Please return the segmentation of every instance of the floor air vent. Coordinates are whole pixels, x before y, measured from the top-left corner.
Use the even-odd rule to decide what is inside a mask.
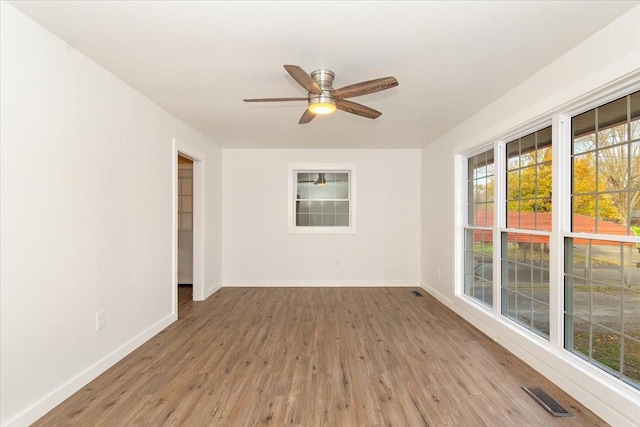
[[[422,297],[422,295],[419,291],[413,290],[412,292],[414,296],[418,297]]]
[[[557,417],[572,417],[573,415],[564,408],[543,390],[537,387],[522,387],[527,393],[543,407],[549,412],[553,415]]]

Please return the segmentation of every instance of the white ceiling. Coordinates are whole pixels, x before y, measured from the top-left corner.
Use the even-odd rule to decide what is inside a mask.
[[[427,2],[375,1],[309,2],[243,1],[12,1],[14,6],[222,147],[379,148],[401,148],[420,147],[436,138],[503,94],[640,2],[636,1],[439,1]],[[305,91],[284,71],[283,64],[299,65],[308,72],[322,67],[335,71],[334,88],[380,77],[396,76],[399,87],[352,99],[384,113],[373,121],[340,111],[330,116],[318,117],[306,126],[297,124],[306,106],[305,101],[250,104],[242,102],[243,98],[307,96]]]

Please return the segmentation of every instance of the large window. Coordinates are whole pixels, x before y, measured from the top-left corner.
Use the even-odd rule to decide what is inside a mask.
[[[506,229],[501,232],[501,285],[502,291],[501,306],[502,314],[522,326],[546,338],[549,337],[549,242],[551,227],[551,197],[552,175],[551,126],[506,143]]]
[[[524,136],[497,140],[483,151],[473,151],[464,158],[464,216],[462,239],[462,277],[461,290],[467,300],[501,318],[504,323],[519,326],[522,334],[542,338],[553,352],[563,349],[567,358],[584,366],[590,365],[611,375],[611,380],[640,389],[640,90],[588,110],[566,115],[561,111],[548,118],[555,126],[537,126],[537,132],[523,131]],[[583,359],[583,364],[568,353]]]
[[[347,233],[354,232],[354,218],[353,183],[354,171],[352,166],[346,165],[297,165],[290,168],[291,179],[290,190],[290,231],[301,233]]]
[[[493,229],[494,207],[494,151],[490,150],[467,159],[467,218],[465,230],[465,250],[464,293],[479,302],[489,307],[493,307]]]
[[[572,118],[571,193],[571,231],[565,240],[565,348],[636,387],[640,387],[640,241],[636,236],[640,234],[640,91],[586,112]]]

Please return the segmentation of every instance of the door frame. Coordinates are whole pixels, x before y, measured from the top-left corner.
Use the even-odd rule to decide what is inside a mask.
[[[174,138],[172,146],[172,244],[172,291],[174,312],[177,316],[178,296],[178,228],[177,224],[178,214],[178,206],[177,202],[178,192],[178,155],[188,158],[193,161],[193,220],[193,301],[204,301],[204,235],[204,177],[205,157],[203,153],[180,140]]]

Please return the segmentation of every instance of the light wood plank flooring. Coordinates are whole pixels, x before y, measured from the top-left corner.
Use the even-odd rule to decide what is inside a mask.
[[[163,426],[167,425],[208,426],[300,425],[305,426],[573,426],[606,425],[599,418],[515,357],[421,290],[423,297],[414,296],[411,288],[223,288],[205,302],[190,302],[189,288],[180,289],[180,319],[43,417],[35,426]],[[521,386],[540,386],[576,416],[572,418],[553,418],[522,390]]]

